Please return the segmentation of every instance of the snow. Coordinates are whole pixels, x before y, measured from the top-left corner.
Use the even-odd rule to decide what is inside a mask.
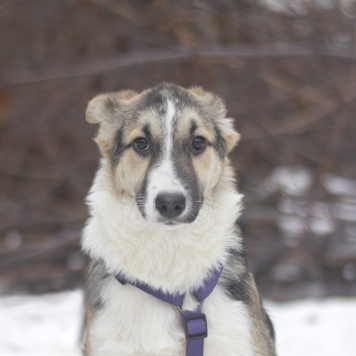
[[[278,356],[314,356],[318,355],[327,356],[355,356],[356,352],[356,340],[355,336],[356,324],[356,299],[345,299],[334,298],[322,300],[305,300],[281,304],[269,302],[266,306],[275,326],[277,337]]]
[[[0,298],[0,356],[7,356],[17,355],[26,356],[76,356],[81,355],[79,347],[79,343],[81,330],[81,317],[83,309],[82,302],[82,291],[74,291],[40,296],[18,296],[4,297]]]
[[[75,356],[80,355],[79,343],[82,323],[83,307],[83,299],[82,290],[39,296],[12,296],[0,298],[0,356],[20,355],[25,356]],[[355,336],[356,324],[356,299],[331,298],[322,300],[304,300],[285,303],[278,303],[270,301],[265,302],[266,307],[273,321],[276,331],[278,352],[279,356],[313,356],[317,355],[330,356],[354,356],[356,352],[356,340]]]

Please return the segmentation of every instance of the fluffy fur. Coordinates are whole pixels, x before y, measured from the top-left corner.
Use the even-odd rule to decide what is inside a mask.
[[[185,355],[185,341],[178,311],[171,306],[129,285],[122,286],[114,277],[119,272],[131,281],[138,280],[168,292],[187,292],[183,308],[194,309],[196,305],[189,292],[200,286],[211,267],[221,264],[225,266],[217,286],[204,303],[203,312],[207,315],[209,336],[205,341],[205,356],[230,355],[275,355],[273,328],[267,315],[264,311],[252,276],[247,269],[240,230],[236,224],[242,208],[241,195],[236,192],[232,170],[226,155],[235,145],[239,136],[233,129],[222,102],[219,98],[198,88],[187,89],[165,83],[139,94],[131,91],[102,95],[93,99],[87,109],[87,121],[100,124],[97,141],[103,157],[87,200],[91,216],[84,230],[82,241],[83,249],[91,259],[88,283],[87,298],[88,305],[86,355]],[[157,196],[162,193],[183,195],[185,200],[184,210],[177,217],[163,216],[157,208]],[[195,137],[205,137],[206,145],[202,151],[190,152]],[[149,149],[139,150],[137,143],[142,137],[149,143]]]

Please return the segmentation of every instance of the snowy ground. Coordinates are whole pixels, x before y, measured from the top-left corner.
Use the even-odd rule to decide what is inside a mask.
[[[81,291],[70,292],[39,296],[4,297],[0,299],[0,356],[7,356],[18,355],[25,356],[74,356],[81,355],[79,348],[79,343],[81,326],[82,304],[82,295]]]
[[[36,297],[31,296],[19,297],[0,297],[0,356],[20,355],[27,356],[80,356],[79,343],[81,324],[82,302],[82,291],[75,291]],[[278,352],[280,356],[336,356],[356,356],[356,299],[333,299],[324,300],[306,300],[282,304],[273,302],[266,302],[266,306],[274,322],[278,341]]]
[[[277,339],[278,355],[283,356],[356,356],[356,340],[355,336],[356,328],[356,298],[352,299],[346,299],[332,298],[334,299],[316,300],[305,300],[283,304],[270,302],[265,304],[269,312],[274,323],[277,335]]]

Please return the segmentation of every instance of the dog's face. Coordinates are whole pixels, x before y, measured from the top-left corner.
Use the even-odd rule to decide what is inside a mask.
[[[135,200],[143,217],[149,221],[169,225],[174,225],[193,222],[198,215],[203,202],[216,185],[223,170],[227,153],[234,147],[239,137],[232,127],[231,121],[225,118],[226,112],[224,105],[218,97],[199,88],[186,89],[172,84],[164,83],[138,94],[132,91],[126,91],[98,96],[90,102],[87,111],[87,122],[100,124],[100,128],[96,141],[105,159],[110,162],[111,171],[118,194],[128,196]]]

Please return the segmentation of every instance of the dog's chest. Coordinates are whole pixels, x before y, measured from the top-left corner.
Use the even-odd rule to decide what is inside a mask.
[[[179,324],[178,312],[168,304],[158,300],[130,285],[122,286],[118,281],[112,278],[101,292],[103,303],[101,309],[97,311],[96,315],[93,320],[91,342],[91,351],[92,355],[156,355],[160,354],[165,355],[179,355],[179,350],[183,350],[183,346],[184,336]]]
[[[92,355],[138,355],[142,356],[155,355],[185,355],[185,340],[180,318],[179,311],[170,305],[155,298],[129,285],[123,286],[113,278],[106,286],[102,292],[103,305],[94,318],[92,327],[91,348]],[[221,288],[217,287],[204,303],[203,310],[207,317],[209,335],[205,342],[204,356],[228,355],[252,355],[249,319],[245,305],[241,302],[232,301],[226,297]]]

